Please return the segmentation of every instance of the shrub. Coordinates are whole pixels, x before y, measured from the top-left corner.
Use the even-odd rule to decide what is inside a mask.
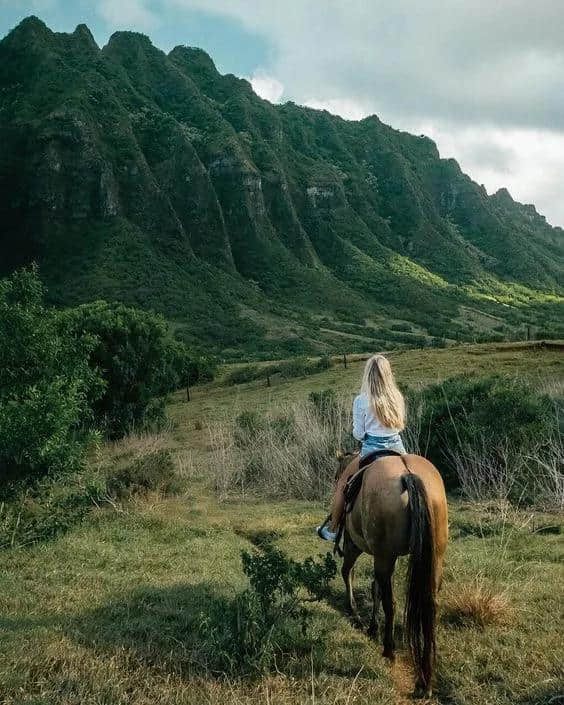
[[[418,426],[420,430],[420,450],[440,469],[448,489],[461,488],[471,494],[471,485],[481,479],[485,487],[498,488],[502,483],[513,499],[526,497],[533,488],[534,478],[529,475],[532,464],[524,459],[534,456],[539,459],[549,455],[555,435],[560,436],[556,424],[555,401],[528,382],[511,377],[493,376],[485,378],[470,376],[459,376],[410,395],[408,406],[411,410],[409,426]],[[510,488],[505,481],[506,477],[512,483]]]
[[[43,305],[44,291],[35,268],[16,272],[10,278],[0,282],[0,431],[0,494],[7,495],[20,483],[38,479],[44,475],[70,470],[80,464],[88,436],[79,430],[90,421],[88,399],[94,400],[101,395],[102,383],[98,375],[88,367],[87,358],[94,346],[92,337],[80,335],[73,340],[59,328],[57,314]]]
[[[66,311],[63,317],[64,325],[78,337],[87,334],[96,338],[96,344],[90,356],[90,365],[104,378],[105,390],[101,398],[89,398],[98,424],[103,427],[111,438],[121,437],[134,428],[141,429],[162,423],[164,419],[164,396],[178,385],[178,380],[171,368],[171,344],[166,323],[161,316],[117,303],[98,301]]]
[[[306,376],[320,372],[329,369],[333,364],[331,358],[326,355],[316,360],[311,361],[306,358],[296,358],[262,366],[254,365],[249,365],[236,369],[226,376],[225,381],[227,385],[234,385],[274,376],[278,374],[285,379],[289,379]]]
[[[158,449],[139,456],[126,466],[108,472],[106,483],[108,492],[119,498],[125,498],[138,494],[144,494],[150,491],[155,491],[165,494],[173,494],[179,491],[180,484],[171,452],[166,449]]]
[[[245,366],[239,367],[228,374],[225,379],[225,383],[228,385],[236,385],[245,383],[257,379],[260,374],[258,365],[247,365]]]
[[[0,549],[15,545],[25,545],[48,539],[67,530],[81,521],[95,508],[102,506],[115,506],[115,499],[124,500],[153,491],[170,494],[182,489],[181,479],[176,471],[176,465],[170,452],[162,447],[163,437],[146,435],[126,437],[117,443],[106,445],[104,449],[106,457],[78,471],[45,477],[35,483],[33,487],[22,490],[19,494],[0,504]]]
[[[302,585],[317,600],[327,594],[329,582],[336,574],[336,564],[330,553],[316,561],[311,557],[300,563],[288,558],[278,549],[267,542],[258,553],[242,552],[243,571],[249,580],[250,587],[239,594],[232,602],[221,605],[221,614],[207,614],[201,617],[200,629],[205,632],[210,651],[209,658],[216,669],[234,673],[238,675],[264,673],[276,665],[276,659],[285,653],[296,650],[309,651],[313,648],[323,648],[324,640],[317,635],[315,641],[308,635],[309,613],[301,602],[298,592]]]
[[[105,482],[103,476],[95,471],[81,471],[76,473],[67,473],[62,477],[45,477],[36,484],[31,491],[21,492],[20,496],[14,498],[9,502],[2,503],[0,513],[0,549],[18,545],[27,545],[51,538],[77,524],[97,505],[105,491]]]

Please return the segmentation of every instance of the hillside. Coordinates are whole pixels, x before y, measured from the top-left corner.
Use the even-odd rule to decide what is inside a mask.
[[[363,362],[355,361],[345,370],[338,366],[312,377],[276,383],[266,393],[263,383],[225,388],[221,379],[193,390],[191,402],[179,391],[168,408],[174,424],[158,436],[131,436],[114,443],[101,444],[90,460],[92,466],[118,468],[158,450],[170,449],[183,479],[182,492],[173,496],[152,491],[129,502],[99,502],[81,522],[69,522],[63,532],[32,545],[19,544],[0,552],[2,628],[0,675],[3,702],[50,705],[85,703],[123,703],[171,705],[242,703],[395,705],[414,702],[410,695],[413,682],[405,647],[400,646],[393,666],[381,657],[381,645],[351,624],[344,612],[344,589],[340,574],[332,581],[330,595],[319,602],[305,603],[314,645],[297,640],[278,653],[275,669],[249,676],[237,669],[218,670],[224,627],[236,596],[249,585],[241,566],[241,550],[256,551],[261,538],[269,537],[290,557],[301,560],[328,550],[312,530],[326,512],[326,502],[235,493],[221,501],[213,484],[219,469],[210,449],[210,427],[241,411],[281,412],[291,404],[303,402],[311,390],[330,388],[349,396],[359,383]],[[438,627],[438,671],[434,697],[424,703],[478,705],[546,705],[560,703],[564,673],[561,660],[563,524],[561,513],[513,507],[500,497],[482,503],[449,497],[450,536]],[[420,351],[397,351],[391,358],[401,384],[430,383],[464,371],[479,375],[510,371],[526,377],[560,388],[564,375],[564,361],[559,351],[540,347],[483,345]],[[370,616],[372,560],[362,555],[356,568],[356,592],[365,626]],[[398,646],[402,641],[401,610],[404,596],[405,560],[400,559],[393,586],[398,604],[396,627]],[[474,597],[498,609],[483,623],[462,611]]]
[[[491,196],[462,172],[455,161],[441,159],[432,140],[392,129],[374,116],[355,122],[289,103],[275,106],[255,95],[247,81],[218,73],[211,58],[199,49],[178,46],[166,56],[143,35],[118,31],[101,50],[83,24],[71,34],[54,34],[38,19],[30,16],[0,42],[0,275],[38,259],[53,303],[67,305],[97,298],[116,299],[161,311],[174,322],[177,335],[196,346],[209,347],[229,358],[239,354],[271,356],[342,349],[363,350],[385,343],[405,344],[432,336],[454,340],[522,336],[528,323],[553,336],[563,316],[564,237],[562,229],[550,227],[533,206],[519,204],[503,189]]]

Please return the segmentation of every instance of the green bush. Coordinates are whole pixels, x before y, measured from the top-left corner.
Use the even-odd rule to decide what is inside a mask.
[[[260,374],[260,368],[256,365],[247,365],[245,366],[239,367],[228,374],[225,379],[225,383],[231,386],[245,383],[259,378]]]
[[[0,513],[0,548],[29,544],[49,539],[81,522],[88,513],[99,504],[106,490],[105,478],[98,471],[82,471],[74,473],[66,473],[61,477],[46,477],[41,480],[29,491],[22,491],[20,495],[3,504]]]
[[[87,359],[94,346],[94,339],[82,334],[73,339],[59,325],[57,314],[44,306],[44,290],[35,269],[17,271],[9,278],[0,282],[0,416],[0,495],[9,495],[19,483],[35,480],[46,474],[67,471],[80,465],[88,435],[83,430],[91,419],[88,400],[97,400],[103,389],[101,378],[87,365]]]
[[[316,561],[311,557],[300,563],[288,558],[269,542],[263,542],[261,551],[256,553],[242,552],[243,571],[249,580],[250,587],[242,592],[230,603],[221,605],[221,614],[207,614],[201,618],[200,629],[205,632],[210,651],[209,657],[216,669],[240,675],[260,674],[269,671],[283,654],[294,651],[308,652],[315,648],[324,649],[324,639],[316,635],[315,641],[309,633],[310,614],[301,602],[298,592],[303,585],[315,600],[327,596],[330,580],[336,575],[336,564],[330,553]]]
[[[173,494],[179,491],[181,487],[171,452],[164,449],[159,449],[139,456],[129,465],[108,472],[106,482],[107,489],[109,493],[123,499],[138,494],[144,494],[149,491],[156,491],[166,494]]]
[[[254,365],[249,365],[240,367],[229,374],[225,379],[226,384],[230,385],[234,385],[274,376],[279,375],[285,379],[289,379],[306,376],[329,369],[333,364],[331,358],[323,355],[320,359],[311,361],[306,358],[296,358],[262,366]]]
[[[161,449],[140,454],[127,465],[116,468],[114,464],[100,467],[83,468],[75,472],[45,477],[35,483],[34,487],[25,489],[0,505],[0,549],[12,546],[27,545],[52,538],[79,523],[95,508],[108,505],[108,501],[129,499],[136,495],[142,495],[150,491],[172,494],[182,490],[181,480],[177,475],[171,452]]]
[[[169,338],[167,325],[161,316],[117,303],[97,301],[65,312],[62,318],[64,325],[78,337],[86,334],[95,337],[96,344],[90,356],[91,367],[101,375],[105,383],[105,390],[100,398],[89,398],[98,424],[112,438],[120,437],[134,429],[142,429],[163,423],[165,395],[179,385],[173,362],[179,348]]]
[[[408,407],[421,409],[421,432],[426,444],[426,454],[441,472],[448,489],[459,487],[459,480],[453,465],[453,457],[458,454],[468,457],[486,448],[491,455],[491,468],[502,465],[519,466],[518,459],[524,454],[529,455],[547,445],[555,430],[555,402],[545,394],[539,392],[530,382],[515,378],[496,375],[484,378],[472,376],[458,376],[410,395]]]

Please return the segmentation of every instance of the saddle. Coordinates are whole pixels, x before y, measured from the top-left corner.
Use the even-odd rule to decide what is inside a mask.
[[[338,553],[339,557],[343,555],[343,551],[340,545],[343,535],[346,522],[346,515],[352,511],[354,504],[362,486],[365,471],[374,461],[391,456],[401,457],[402,454],[397,451],[389,449],[382,449],[373,451],[360,460],[359,469],[355,474],[350,477],[345,486],[344,493],[345,502],[344,511],[339,522],[334,549],[334,553]]]

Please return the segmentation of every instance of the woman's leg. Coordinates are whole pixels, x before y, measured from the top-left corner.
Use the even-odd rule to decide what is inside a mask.
[[[344,495],[344,489],[347,481],[351,476],[357,472],[359,468],[360,456],[357,455],[345,469],[338,480],[332,505],[331,516],[331,531],[336,532],[338,527],[339,521],[343,512],[345,500]]]

